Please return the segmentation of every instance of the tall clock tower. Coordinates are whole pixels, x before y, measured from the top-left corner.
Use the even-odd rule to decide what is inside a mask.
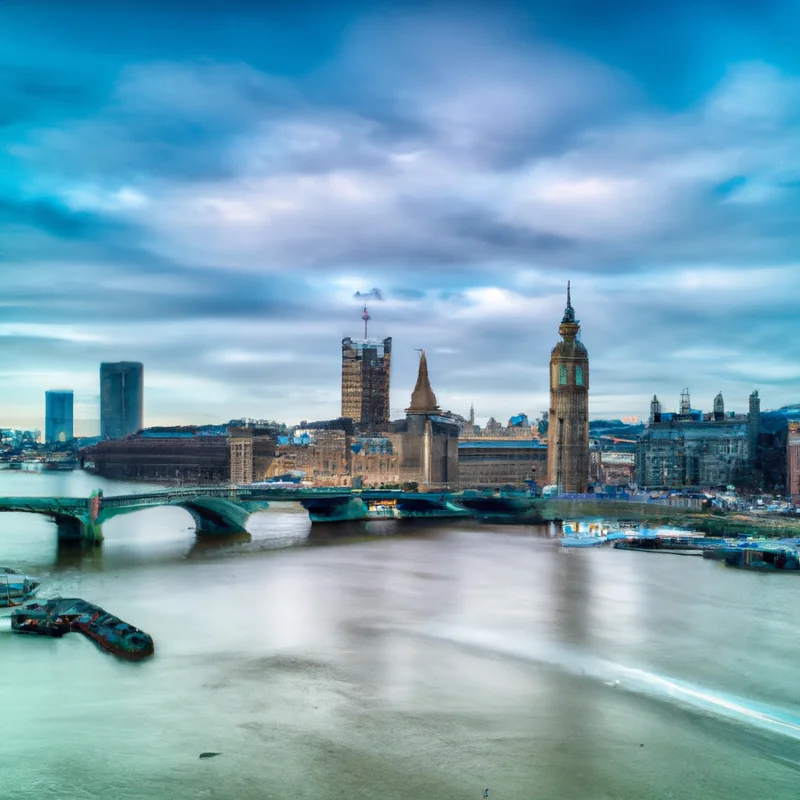
[[[559,493],[586,493],[589,482],[589,436],[588,411],[589,367],[587,348],[577,339],[580,327],[571,304],[570,287],[568,282],[566,308],[558,331],[562,339],[552,350],[550,364],[550,403],[548,433],[548,483],[558,487]]]

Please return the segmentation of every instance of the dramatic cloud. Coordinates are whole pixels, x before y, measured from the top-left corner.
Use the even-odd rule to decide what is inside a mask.
[[[746,4],[709,4],[694,12],[683,6],[605,9],[620,30],[596,37],[591,3],[541,4],[527,15],[511,9],[388,12],[355,6],[303,23],[301,10],[272,17],[252,4],[200,4],[197,18],[221,32],[216,39],[184,23],[182,4],[137,5],[108,55],[118,20],[93,3],[75,4],[75,43],[56,31],[58,8],[45,30],[20,5],[0,12],[0,24],[28,48],[10,49],[0,83],[0,267],[3,279],[0,324],[0,425],[41,426],[45,388],[74,385],[86,431],[95,426],[98,361],[136,358],[145,362],[147,422],[204,422],[244,415],[295,420],[335,416],[339,410],[339,340],[360,331],[360,301],[378,296],[369,334],[394,337],[392,412],[401,415],[415,378],[415,348],[426,347],[434,388],[443,406],[465,414],[473,401],[479,420],[547,408],[547,360],[555,342],[568,278],[591,359],[591,413],[596,416],[644,415],[655,391],[668,407],[685,385],[703,409],[721,389],[730,408],[742,408],[756,386],[769,407],[800,400],[800,345],[791,333],[800,299],[800,149],[800,67],[789,48],[763,51],[764,26],[786,27],[794,12],[780,3],[753,19]],[[670,86],[655,63],[668,43],[694,70],[676,69]],[[714,48],[686,34],[688,22],[714,28]],[[661,40],[651,54],[638,45],[656,28]],[[73,46],[82,58],[60,59]]]

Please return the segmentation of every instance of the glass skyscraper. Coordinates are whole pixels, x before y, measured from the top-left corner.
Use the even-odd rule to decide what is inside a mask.
[[[108,439],[120,438],[141,430],[143,426],[143,365],[138,362],[117,362],[111,363],[103,362],[100,366],[101,432],[101,437]]]
[[[45,443],[67,442],[73,438],[73,415],[74,399],[72,390],[51,390],[46,392]]]

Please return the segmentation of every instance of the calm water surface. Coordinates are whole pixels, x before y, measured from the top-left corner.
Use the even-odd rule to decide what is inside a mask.
[[[59,640],[11,635],[8,618],[0,617],[0,691],[3,737],[0,747],[0,798],[55,798],[217,798],[224,800],[363,798],[474,798],[542,800],[796,798],[800,792],[800,676],[795,615],[800,577],[737,572],[700,558],[607,550],[562,552],[546,528],[457,523],[433,526],[384,522],[312,529],[305,512],[288,504],[250,518],[250,535],[221,541],[197,541],[189,514],[174,508],[142,511],[107,522],[103,546],[89,551],[59,548],[53,523],[34,515],[0,514],[0,562],[46,579],[41,596],[82,596],[152,634],[156,657],[134,665],[104,654],[76,633]],[[30,474],[0,471],[0,495],[86,496],[99,485],[110,495],[135,488],[81,474]],[[203,751],[220,752],[217,758],[198,760]]]

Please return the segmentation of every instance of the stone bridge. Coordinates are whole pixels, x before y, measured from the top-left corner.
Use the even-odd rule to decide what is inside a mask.
[[[312,522],[332,522],[389,518],[454,518],[465,517],[531,524],[568,519],[592,517],[666,524],[698,524],[709,516],[692,510],[649,503],[583,498],[536,498],[528,495],[463,493],[421,493],[396,490],[353,490],[349,488],[272,488],[260,486],[214,486],[170,489],[130,495],[104,496],[101,491],[94,492],[90,498],[0,498],[0,511],[38,513],[55,520],[60,538],[102,541],[102,523],[114,517],[146,508],[178,506],[187,510],[195,521],[198,535],[245,532],[249,514],[267,509],[272,502],[293,502],[301,504],[308,512]]]

